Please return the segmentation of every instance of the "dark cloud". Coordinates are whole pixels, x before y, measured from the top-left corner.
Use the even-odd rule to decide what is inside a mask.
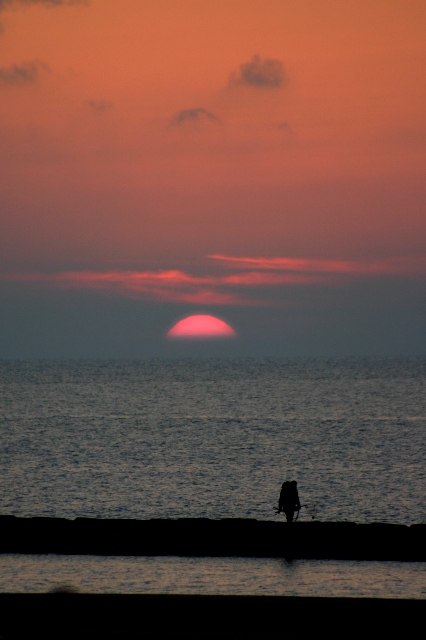
[[[200,122],[209,120],[212,121],[219,122],[219,120],[214,114],[203,108],[193,108],[179,111],[173,118],[171,122],[172,125],[180,125],[186,122]]]
[[[8,67],[0,67],[0,84],[13,86],[14,85],[26,85],[37,81],[39,77],[40,71],[50,72],[50,69],[47,64],[37,61],[27,62],[18,65],[12,65]]]
[[[98,113],[101,113],[112,110],[114,107],[112,102],[104,100],[88,100],[83,103],[92,110]]]
[[[263,59],[258,55],[254,55],[250,61],[240,65],[239,74],[233,74],[229,82],[233,85],[243,85],[264,88],[277,88],[282,86],[286,81],[286,74],[282,61],[275,59]]]
[[[82,4],[87,4],[87,0],[0,0],[0,11],[10,7],[22,5],[35,5],[58,6],[68,6]]]

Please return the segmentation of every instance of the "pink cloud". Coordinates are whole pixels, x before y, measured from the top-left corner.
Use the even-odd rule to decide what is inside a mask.
[[[319,283],[331,283],[332,278],[328,277],[327,279],[323,276],[316,274],[284,273],[275,273],[260,271],[250,271],[220,278],[218,280],[225,285],[238,286],[244,286],[253,287],[265,285],[305,285]]]
[[[190,275],[178,270],[156,272],[120,271],[97,272],[89,271],[64,272],[53,274],[29,274],[25,273],[4,275],[2,279],[24,282],[31,282],[53,287],[64,288],[86,288],[106,291],[123,295],[130,297],[169,302],[183,302],[202,305],[254,305],[255,301],[242,297],[238,292],[220,290],[226,283],[226,278],[216,277],[198,277]]]
[[[255,257],[241,257],[227,256],[220,254],[211,254],[208,258],[224,262],[229,266],[254,269],[319,274],[323,273],[346,274],[409,275],[426,274],[426,257],[412,258],[391,258],[375,261],[351,261],[329,260],[320,260],[280,257],[273,258]]]
[[[417,276],[426,274],[426,258],[400,258],[369,262],[317,260],[288,258],[267,258],[235,257],[216,254],[209,257],[221,262],[229,268],[248,269],[241,272],[216,275],[194,276],[179,270],[156,271],[69,271],[51,274],[33,273],[22,273],[3,275],[3,280],[37,283],[41,285],[59,288],[82,288],[100,290],[133,298],[176,303],[186,303],[195,305],[258,306],[278,304],[277,298],[268,301],[264,293],[260,296],[260,291],[298,286],[317,285],[326,286],[341,285],[358,277],[387,276]]]

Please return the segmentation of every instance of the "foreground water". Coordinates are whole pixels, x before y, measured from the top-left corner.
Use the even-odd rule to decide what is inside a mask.
[[[65,589],[88,593],[164,593],[258,595],[283,595],[341,597],[374,597],[426,599],[426,563],[295,560],[291,561],[272,559],[226,558],[128,557],[65,556],[46,555],[30,556],[9,554],[0,556],[0,592],[44,592],[61,589]]]

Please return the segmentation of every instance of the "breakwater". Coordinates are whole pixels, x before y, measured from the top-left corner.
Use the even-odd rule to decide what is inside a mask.
[[[0,516],[0,553],[92,555],[120,555],[139,556],[146,555],[270,557],[320,559],[426,561],[426,525],[421,524],[408,526],[381,523],[359,524],[348,522],[297,522],[290,525],[284,522],[262,521],[251,519],[226,519],[218,520],[185,518],[173,520],[162,519],[134,520],[79,518],[72,520],[55,518]]]

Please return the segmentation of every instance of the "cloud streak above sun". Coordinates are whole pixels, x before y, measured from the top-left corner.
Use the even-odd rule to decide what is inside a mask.
[[[210,254],[209,258],[221,261],[230,266],[253,269],[323,274],[327,273],[342,275],[346,274],[373,275],[407,275],[424,274],[426,267],[426,258],[422,257],[418,258],[413,257],[407,258],[401,257],[370,261],[353,261],[310,259],[283,257],[266,258],[262,257],[236,257],[219,254]]]
[[[61,289],[91,289],[138,299],[174,303],[186,303],[194,305],[243,306],[265,306],[285,303],[285,290],[290,287],[316,286],[321,287],[344,286],[356,280],[377,277],[426,277],[426,258],[396,258],[370,262],[305,259],[282,257],[273,258],[239,257],[212,255],[208,257],[227,266],[228,272],[224,274],[192,275],[180,270],[146,271],[125,270],[95,271],[68,271],[50,274],[36,273],[16,273],[2,276],[3,280],[46,286]]]

